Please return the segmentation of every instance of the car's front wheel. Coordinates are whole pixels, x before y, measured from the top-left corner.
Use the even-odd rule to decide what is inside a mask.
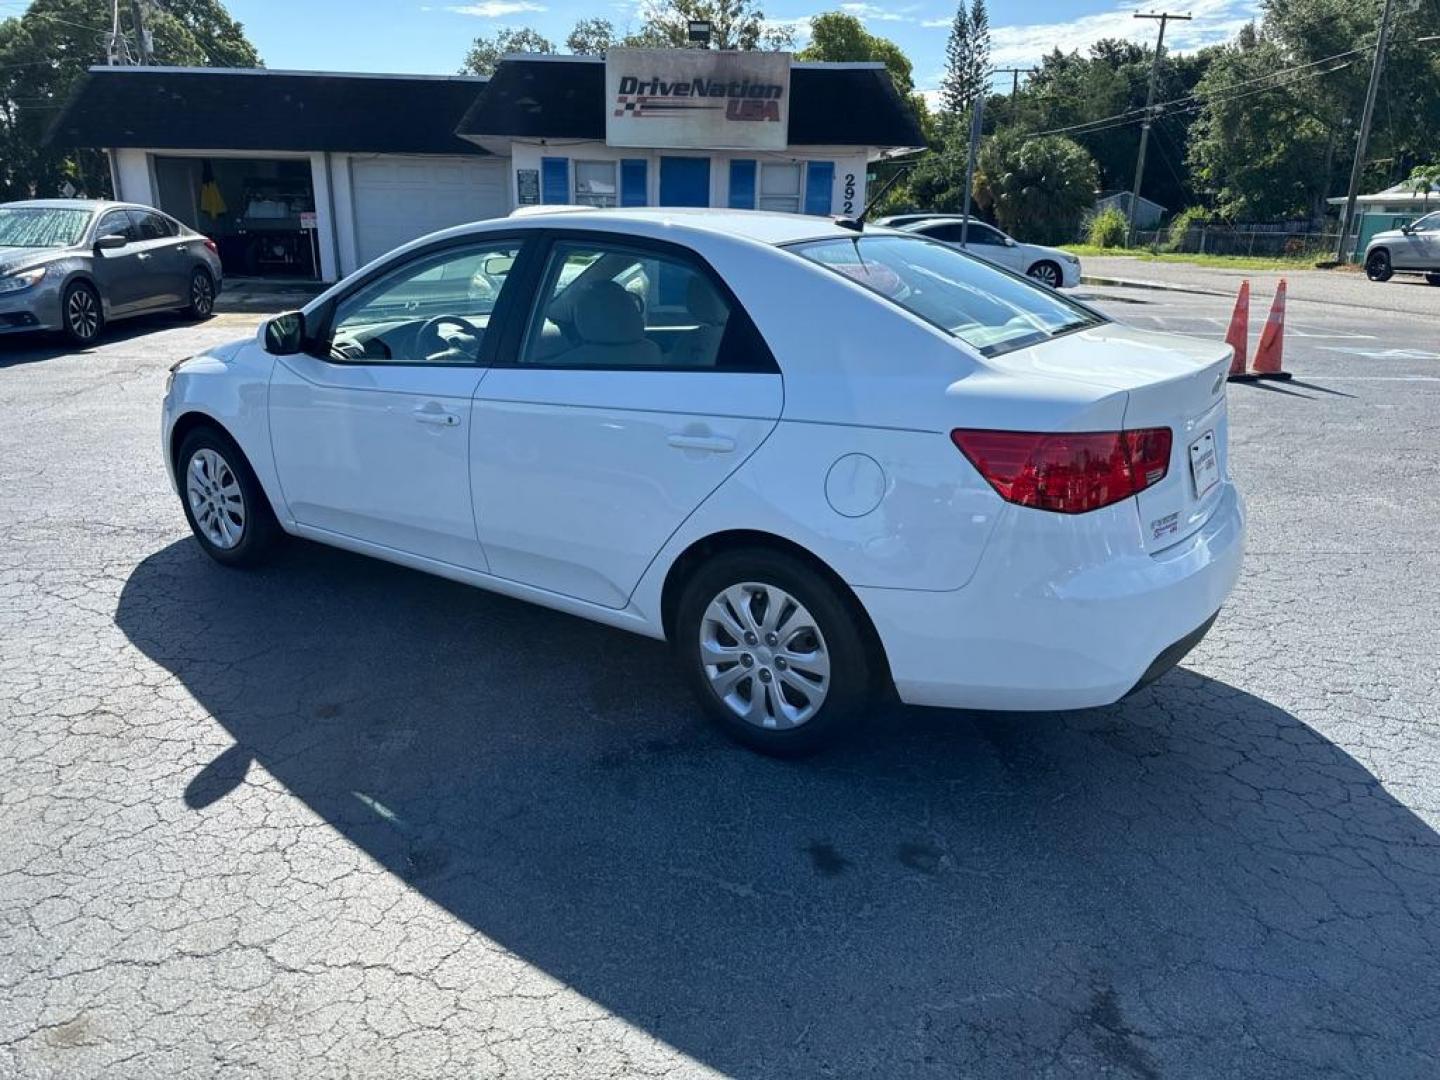
[[[1045,260],[1037,263],[1030,267],[1027,274],[1030,278],[1052,289],[1058,289],[1061,285],[1063,277],[1060,267],[1052,261]]]
[[[282,534],[263,490],[239,447],[228,436],[213,427],[198,427],[185,436],[176,458],[177,474],[186,519],[203,550],[213,559],[228,566],[252,566],[264,560]]]
[[[196,268],[191,275],[188,295],[189,301],[185,311],[186,316],[195,320],[201,320],[209,318],[214,313],[215,295],[214,281],[209,272],[202,268]]]
[[[1367,276],[1371,281],[1380,282],[1388,281],[1394,275],[1389,254],[1384,248],[1371,253],[1366,260],[1365,269]]]
[[[99,294],[89,283],[81,281],[72,284],[67,288],[62,298],[62,314],[64,333],[71,343],[80,347],[88,347],[98,340],[104,324],[104,316]]]
[[[851,601],[806,562],[782,552],[762,548],[725,552],[711,559],[688,581],[678,605],[673,644],[691,687],[707,713],[732,737],[759,752],[789,757],[814,751],[838,737],[863,708],[870,696],[872,662]]]

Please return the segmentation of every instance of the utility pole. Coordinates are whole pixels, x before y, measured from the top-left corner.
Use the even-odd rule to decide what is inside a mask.
[[[1136,212],[1140,195],[1144,166],[1152,120],[1153,103],[1156,91],[1166,25],[1169,20],[1189,21],[1193,16],[1163,12],[1159,13],[1135,13],[1134,18],[1158,20],[1160,25],[1149,82],[1138,154],[1134,186],[1128,210],[1126,241],[1127,247],[1133,244]]]
[[[1003,74],[1007,73],[1012,74],[1012,100],[1018,93],[1018,76],[1023,73],[1027,74],[1036,70],[1032,67],[1022,68],[1013,68],[998,68],[994,70],[994,74]]]
[[[142,65],[149,66],[153,63],[152,39],[144,24],[144,9],[146,0],[130,0],[131,14],[137,40]]]
[[[1392,0],[1385,0],[1362,116],[1347,194],[1346,202],[1340,223],[1340,233],[1337,245],[1337,261],[1345,262],[1347,241],[1350,232],[1373,119],[1374,109],[1384,62],[1385,53],[1389,35]]]
[[[968,229],[971,206],[972,190],[979,141],[981,135],[986,92],[982,88],[975,96],[972,106],[971,121],[963,201],[963,217],[961,225],[961,248],[965,247],[968,241]]]

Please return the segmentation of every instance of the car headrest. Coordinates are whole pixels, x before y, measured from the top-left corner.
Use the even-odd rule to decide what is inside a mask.
[[[687,291],[687,306],[690,313],[699,323],[709,325],[719,325],[724,323],[728,316],[728,306],[708,280],[697,274],[691,276]]]
[[[633,297],[618,283],[611,281],[599,281],[587,286],[576,298],[573,311],[575,330],[584,342],[595,344],[632,344],[644,338],[644,319]]]

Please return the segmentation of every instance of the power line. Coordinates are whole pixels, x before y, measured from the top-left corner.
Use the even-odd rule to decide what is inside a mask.
[[[1249,91],[1234,93],[1235,89],[1253,83],[1277,79],[1287,75],[1297,74],[1303,77],[1329,74],[1353,66],[1354,60],[1323,71],[1306,71],[1320,64],[1367,51],[1367,46],[1332,55],[1315,61],[1229,84],[1223,92],[1207,94],[1192,94],[1155,104],[1152,109],[1159,110],[1174,108],[1176,112],[1194,111],[1207,104],[1233,100],[1274,89],[1281,89],[1298,84],[1299,78],[1278,82]],[[1142,108],[1128,111],[1072,125],[1026,134],[1026,138],[1058,134],[1076,133],[1081,135],[1135,123],[1147,111]]]

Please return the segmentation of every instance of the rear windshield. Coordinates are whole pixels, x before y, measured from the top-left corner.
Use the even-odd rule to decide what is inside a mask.
[[[790,249],[872,290],[958,338],[987,356],[1022,348],[1074,330],[1104,323],[1103,317],[1069,301],[1049,289],[1000,270],[955,249],[917,237],[875,235],[821,240],[790,245]]]
[[[83,234],[92,212],[86,208],[0,207],[0,247],[27,247],[34,248],[65,247],[77,243]]]

